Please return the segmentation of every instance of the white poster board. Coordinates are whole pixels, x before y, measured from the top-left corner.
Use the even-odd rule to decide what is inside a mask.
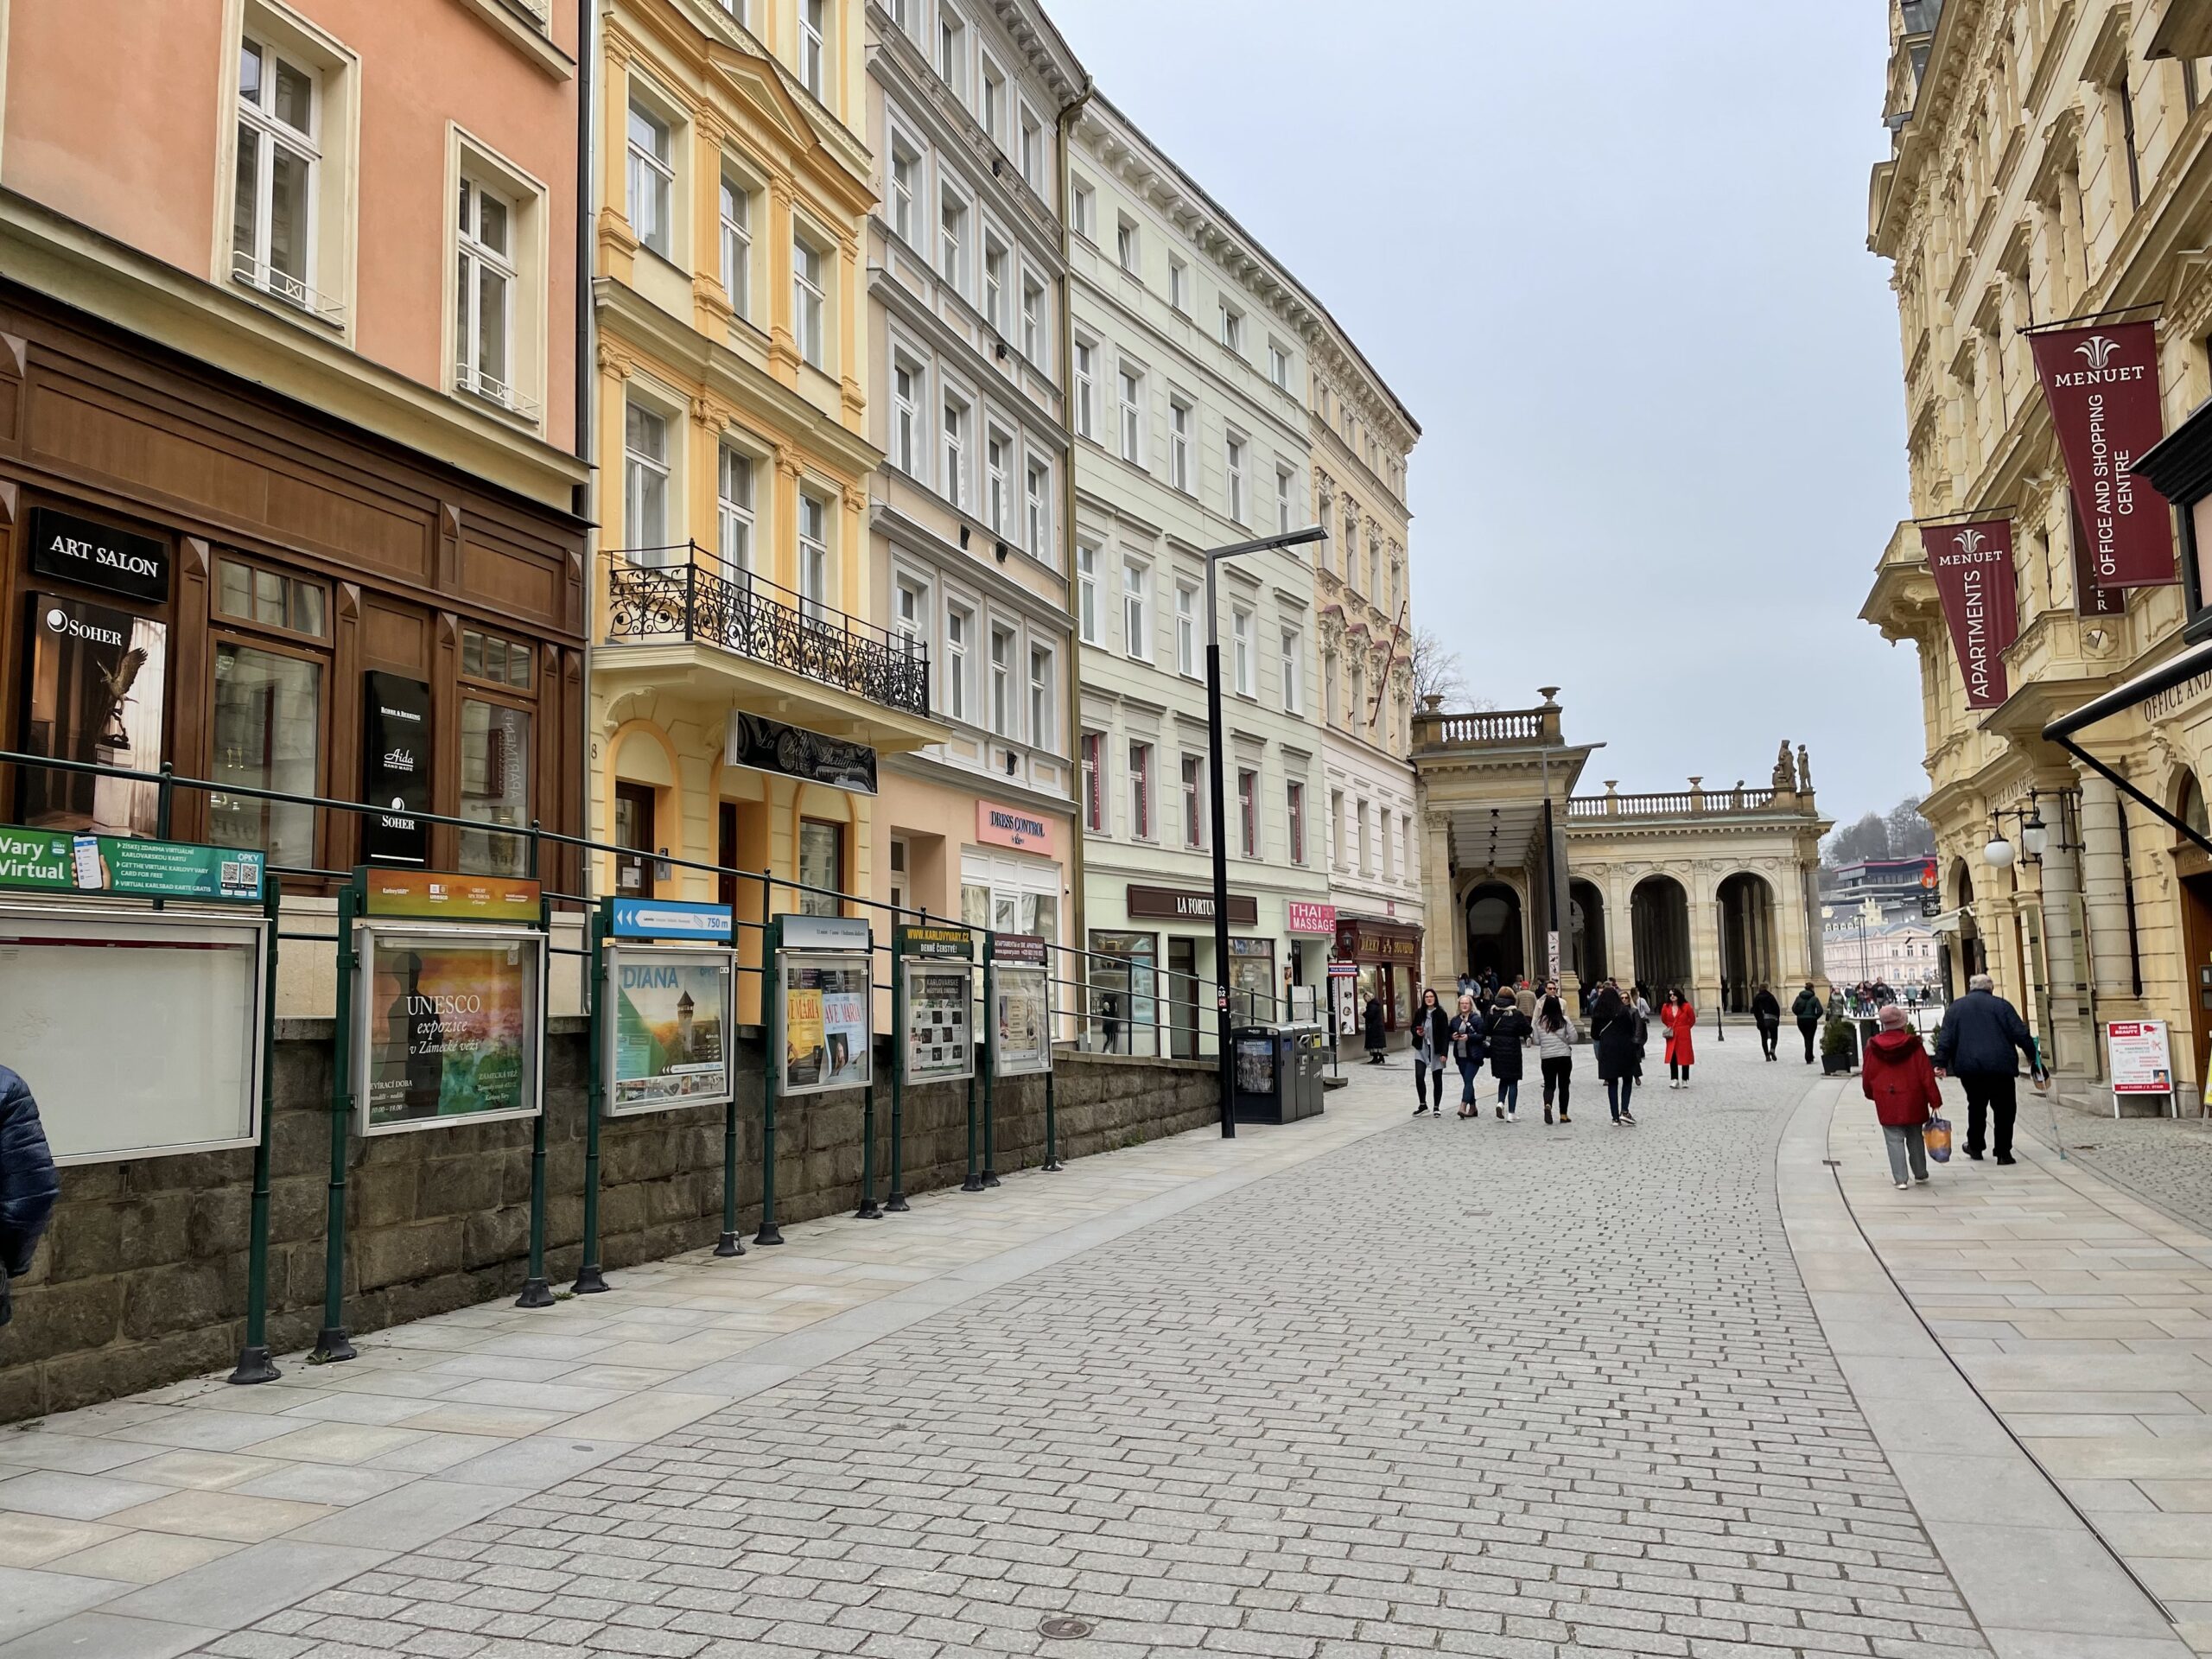
[[[733,955],[729,950],[609,944],[606,950],[606,1011],[603,1096],[606,1116],[618,1117],[683,1107],[727,1103],[734,1090],[728,1036],[733,1028]]]
[[[2109,1077],[2117,1115],[2120,1097],[2145,1095],[2172,1096],[2173,1080],[2167,1023],[2160,1020],[2112,1020],[2106,1023]]]
[[[202,909],[140,910],[0,906],[0,1059],[21,1074],[35,1096],[53,1154],[62,1165],[250,1146],[257,1141],[266,964],[266,922],[258,912],[220,916]]]
[[[974,967],[969,960],[944,959],[904,961],[901,965],[902,992],[905,998],[905,1031],[904,1082],[912,1084],[965,1079],[974,1075]]]
[[[993,1018],[995,1021],[993,1055],[995,1076],[1002,1077],[1047,1074],[1052,1071],[1049,969],[1044,966],[994,962],[989,969]]]

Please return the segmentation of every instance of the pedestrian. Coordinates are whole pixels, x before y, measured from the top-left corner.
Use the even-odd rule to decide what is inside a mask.
[[[1416,1094],[1416,1117],[1432,1112],[1440,1120],[1445,1060],[1451,1046],[1450,1022],[1433,986],[1423,990],[1413,1031]]]
[[[1513,995],[1516,1008],[1522,1017],[1533,1025],[1538,1002],[1538,995],[1524,976],[1516,981]]]
[[[1804,1062],[1808,1065],[1814,1063],[1815,1035],[1822,1012],[1821,1001],[1811,982],[1807,982],[1792,1004],[1792,1011],[1802,1037],[1804,1051]]]
[[[1592,1008],[1592,1034],[1600,1078],[1605,1084],[1613,1123],[1633,1126],[1636,1121],[1630,1109],[1637,1069],[1640,1047],[1637,1031],[1637,1017],[1616,985],[1609,981],[1602,988]]]
[[[1640,1018],[1647,1021],[1651,1018],[1654,1011],[1650,1000],[1648,988],[1640,982],[1634,987],[1630,1005]]]
[[[1906,1190],[1912,1181],[1925,1185],[1929,1179],[1923,1135],[1925,1123],[1942,1103],[1936,1071],[1919,1034],[1910,1028],[1908,1011],[1893,1001],[1883,1007],[1878,1017],[1878,1031],[1866,1042],[1862,1058],[1862,1090],[1876,1105],[1893,1179],[1897,1190]]]
[[[1679,988],[1670,988],[1660,1011],[1660,1020],[1666,1031],[1665,1058],[1668,1063],[1670,1089],[1687,1088],[1694,1058],[1693,1034],[1696,1018],[1695,1010]]]
[[[0,1064],[0,1325],[12,1319],[12,1281],[29,1274],[59,1193],[58,1176],[32,1092],[20,1075]]]
[[[1363,1016],[1364,1046],[1367,1050],[1370,1065],[1384,1065],[1384,1015],[1379,995],[1370,993]]]
[[[1751,1010],[1759,1031],[1764,1059],[1769,1063],[1777,1062],[1777,1048],[1782,1014],[1781,1005],[1770,988],[1762,982],[1752,1000]]]
[[[1968,1121],[1965,1150],[1969,1159],[1980,1161],[1987,1145],[2000,1166],[2012,1165],[2012,1143],[2017,1107],[2015,1051],[2027,1058],[2032,1076],[2039,1084],[2044,1078],[2033,1039],[2014,1006],[1993,993],[1993,980],[1986,973],[1971,976],[1967,993],[1948,1007],[1936,1040],[1934,1060],[1936,1077],[1957,1076],[1967,1097]],[[1994,1136],[1985,1140],[1985,1118]]]
[[[1480,1116],[1474,1092],[1475,1078],[1485,1057],[1485,1026],[1471,994],[1463,994],[1459,1000],[1459,1012],[1451,1027],[1452,1050],[1462,1078],[1462,1096],[1458,1116],[1463,1120]]]
[[[1522,1048],[1531,1034],[1531,1022],[1520,1012],[1512,993],[1501,988],[1487,1028],[1486,1045],[1490,1065],[1497,1087],[1495,1116],[1505,1122],[1517,1122],[1517,1094],[1524,1067]]]
[[[1571,1122],[1568,1112],[1573,1062],[1572,1046],[1580,1040],[1580,1032],[1567,1014],[1555,988],[1542,1001],[1534,1030],[1542,1080],[1544,1121],[1548,1125],[1554,1122],[1553,1102],[1556,1091],[1560,1122]]]

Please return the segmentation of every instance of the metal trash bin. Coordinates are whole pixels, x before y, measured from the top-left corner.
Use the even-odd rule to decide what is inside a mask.
[[[1234,1113],[1238,1122],[1285,1122],[1286,1085],[1294,1093],[1292,1074],[1278,1027],[1253,1025],[1231,1029]]]
[[[1290,1071],[1291,1086],[1286,1089],[1284,1122],[1320,1115],[1322,1109],[1327,1050],[1325,1033],[1318,1023],[1300,1022],[1281,1028],[1283,1058]]]

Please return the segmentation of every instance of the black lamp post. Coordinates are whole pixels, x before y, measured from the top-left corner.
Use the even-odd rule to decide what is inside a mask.
[[[1242,555],[1288,549],[1325,539],[1327,532],[1318,525],[1295,531],[1216,548],[1205,553],[1206,682],[1208,707],[1210,808],[1212,832],[1211,860],[1221,1129],[1224,1139],[1236,1135],[1231,1004],[1229,986],[1229,899],[1224,761],[1224,721],[1217,618],[1216,570],[1220,561]]]

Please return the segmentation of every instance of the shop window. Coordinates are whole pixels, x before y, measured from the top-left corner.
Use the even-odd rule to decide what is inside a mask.
[[[275,865],[307,868],[314,864],[315,809],[304,804],[270,801],[226,792],[230,785],[311,796],[320,793],[323,665],[306,658],[224,639],[215,643],[213,711],[213,780],[223,787],[209,795],[209,842],[219,846],[263,849]]]
[[[477,630],[464,628],[461,632],[461,673],[468,677],[525,690],[531,687],[531,647]]]
[[[531,715],[519,709],[466,697],[461,704],[461,796],[458,816],[503,829],[526,830],[531,823]],[[461,868],[464,873],[523,876],[530,872],[530,849],[526,836],[495,833],[488,830],[461,832]]]
[[[626,850],[616,858],[616,893],[620,897],[649,898],[655,896],[653,854],[657,849],[656,791],[648,785],[619,781],[615,788],[613,841]]]
[[[798,836],[798,878],[805,889],[798,894],[798,912],[804,914],[833,916],[842,914],[840,895],[845,891],[844,826],[825,821],[802,819]]]
[[[215,604],[219,614],[261,626],[320,638],[325,633],[327,591],[321,584],[264,569],[226,557],[219,559]]]

